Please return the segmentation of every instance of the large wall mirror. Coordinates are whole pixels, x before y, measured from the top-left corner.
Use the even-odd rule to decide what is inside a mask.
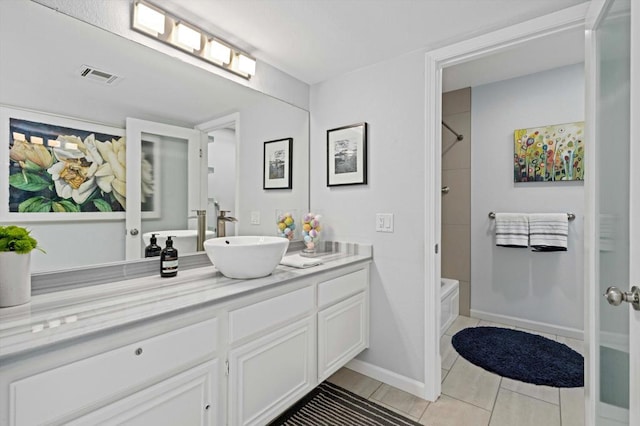
[[[215,233],[219,211],[225,210],[238,221],[227,225],[226,235],[276,235],[276,210],[292,210],[302,214],[309,206],[309,112],[241,85],[153,49],[68,16],[32,1],[0,2],[0,127],[1,223],[27,226],[47,253],[33,252],[31,272],[43,272],[117,262],[138,257],[126,254],[132,228],[124,217],[135,211],[142,222],[136,236],[142,257],[145,232],[196,229],[195,209],[207,209],[208,229]],[[264,142],[293,138],[291,189],[263,190]],[[27,151],[47,149],[51,156],[43,164],[19,163],[19,153],[9,154],[17,136]],[[48,174],[49,185],[10,191],[9,175]],[[71,156],[79,176],[52,176],[51,166]],[[63,153],[57,136],[76,136],[82,148],[77,155]],[[91,150],[110,160],[109,174],[92,166]],[[40,197],[42,211],[11,211],[25,201]],[[127,119],[144,124],[138,128],[138,138],[128,139]],[[164,128],[181,128],[195,137],[163,131]],[[123,137],[126,150],[118,148]],[[130,184],[140,185],[134,192]],[[101,72],[114,76],[105,79]]]

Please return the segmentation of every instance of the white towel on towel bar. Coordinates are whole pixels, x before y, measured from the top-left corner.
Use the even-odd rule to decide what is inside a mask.
[[[529,229],[530,245],[534,251],[567,251],[568,241],[568,217],[566,213],[542,213],[538,214],[529,214]]]
[[[527,247],[529,243],[529,219],[527,214],[513,213],[495,213],[495,224],[496,246],[512,247]]]

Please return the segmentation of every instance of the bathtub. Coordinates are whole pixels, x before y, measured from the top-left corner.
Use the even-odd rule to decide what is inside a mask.
[[[457,317],[459,314],[459,281],[454,279],[441,278],[441,337]]]

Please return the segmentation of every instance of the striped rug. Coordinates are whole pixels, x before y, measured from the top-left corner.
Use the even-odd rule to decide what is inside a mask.
[[[272,426],[280,425],[293,426],[357,426],[361,425],[372,426],[416,426],[420,424],[411,420],[333,384],[327,382],[323,382],[287,411],[269,425]]]

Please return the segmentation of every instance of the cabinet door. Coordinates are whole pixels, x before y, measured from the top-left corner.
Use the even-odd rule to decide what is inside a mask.
[[[323,381],[353,358],[360,352],[368,346],[368,307],[366,301],[366,292],[362,292],[343,301],[320,311],[318,315],[318,375],[319,381]]]
[[[315,326],[313,317],[308,317],[265,336],[233,349],[229,353],[229,425],[253,425],[266,423],[303,396],[315,386]]]
[[[144,426],[152,425],[157,426],[194,426],[213,425],[217,424],[218,402],[218,360],[212,360],[131,395],[123,399],[68,423],[70,425],[119,425]]]

